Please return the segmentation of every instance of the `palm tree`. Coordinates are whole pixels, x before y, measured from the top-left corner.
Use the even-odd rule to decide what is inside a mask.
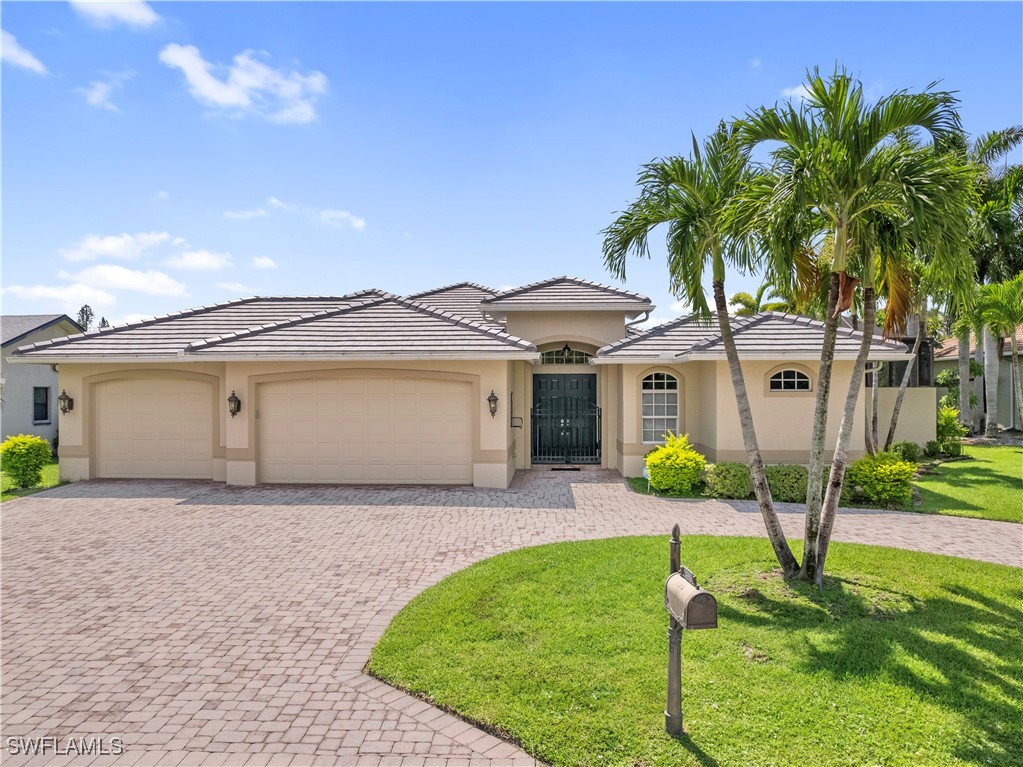
[[[730,130],[723,122],[705,142],[702,150],[694,135],[691,158],[668,157],[643,166],[638,179],[641,191],[638,197],[603,233],[603,257],[609,272],[624,280],[628,254],[649,258],[648,238],[652,230],[663,224],[667,227],[668,262],[672,292],[692,306],[695,314],[709,322],[712,316],[703,285],[704,272],[710,265],[717,324],[722,337],[739,412],[740,423],[757,501],[774,551],[786,577],[794,574],[799,569],[775,512],[730,322],[724,286],[726,263],[749,272],[758,257],[750,237],[733,235],[723,224],[722,214],[751,175],[745,157],[735,144]]]
[[[1012,364],[1013,384],[1017,413],[1023,414],[1023,390],[1021,390],[1021,375],[1019,355],[1016,338],[1018,329],[1023,325],[1023,273],[1011,280],[983,286],[980,304],[980,313],[990,337],[996,335],[1009,339]],[[986,427],[986,434],[991,437],[997,434],[996,409],[989,411],[993,414]],[[997,382],[997,371],[992,377]],[[990,396],[997,397],[996,391]],[[1000,355],[994,354],[997,360]]]
[[[785,311],[794,310],[793,302],[787,300],[770,282],[766,281],[761,284],[756,293],[752,295],[746,292],[735,293],[729,300],[729,305],[739,307],[735,312],[735,316],[752,316],[765,311]],[[767,297],[765,302],[765,294],[770,291]]]
[[[742,201],[756,210],[751,223],[761,234],[779,271],[787,271],[800,240],[831,235],[834,241],[824,342],[821,354],[812,435],[803,563],[799,576],[821,583],[830,527],[821,523],[826,508],[832,519],[844,476],[853,415],[873,332],[873,256],[881,219],[886,217],[894,228],[907,228],[918,243],[933,237],[941,223],[936,213],[947,214],[962,195],[962,179],[956,180],[935,153],[919,150],[903,139],[908,132],[920,128],[937,141],[961,131],[953,95],[929,88],[921,93],[896,92],[868,106],[861,83],[840,70],[826,79],[815,71],[808,73],[805,101],[756,110],[737,124],[739,140],[747,150],[766,142],[774,143],[772,172],[747,188]],[[850,258],[859,255],[862,267],[864,318],[862,341],[854,370],[825,499],[820,486],[838,315],[851,305],[857,279],[849,275]],[[941,263],[955,261],[947,255],[952,243],[945,236],[938,259]]]

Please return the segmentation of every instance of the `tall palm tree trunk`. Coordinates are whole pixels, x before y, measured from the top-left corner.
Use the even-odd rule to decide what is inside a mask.
[[[908,361],[893,408],[890,425],[884,447],[885,451],[889,450],[893,444],[901,407],[915,366],[923,338],[926,312],[926,298],[925,300],[922,313],[918,317],[918,324],[916,337],[912,349],[912,358]]]
[[[738,355],[729,321],[723,280],[714,280],[713,287],[718,323],[724,346],[738,408],[740,424],[755,493],[769,538],[785,577],[792,577],[800,568],[793,555],[775,511],[757,438],[749,401]]]
[[[826,558],[848,461],[848,448],[851,438],[856,407],[873,336],[876,310],[873,287],[864,287],[863,296],[864,312],[862,338],[853,369],[842,418],[827,488],[822,509],[818,534],[815,582],[819,588],[823,586],[823,577]]]
[[[998,433],[998,413],[997,401],[999,368],[998,339],[986,325],[983,332],[985,383],[985,437],[995,437]]]
[[[1021,371],[1021,367],[1015,330],[1010,337],[1010,345],[1012,364],[1013,383],[1016,407],[1016,418],[1023,427],[1023,385],[1023,371]],[[1010,428],[1014,428],[1014,424],[1010,423]]]
[[[825,319],[824,335],[817,380],[817,387],[811,439],[803,556],[799,577],[804,580],[816,580],[817,544],[823,493],[822,481],[823,463],[828,415],[828,409],[832,369],[839,317],[836,311],[839,298],[839,274],[833,271],[830,276],[828,304]]]
[[[959,334],[958,341],[959,408],[959,418],[961,423],[969,429],[972,425],[972,420],[970,406],[970,364],[969,351],[970,331],[967,329]]]
[[[869,452],[873,455],[877,452],[879,440],[878,437],[879,431],[878,426],[879,420],[878,407],[880,371],[884,365],[875,363],[873,376],[872,377],[870,410],[871,414],[871,423],[869,443],[870,443],[870,448]]]
[[[983,370],[985,374],[975,377],[973,384],[973,391],[975,396],[976,404],[972,411],[972,434],[980,434],[985,408],[985,386],[986,374],[983,333],[980,329],[976,334],[976,345],[974,353],[974,360],[979,369]]]

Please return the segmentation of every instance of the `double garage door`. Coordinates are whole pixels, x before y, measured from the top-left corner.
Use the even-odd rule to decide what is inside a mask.
[[[273,382],[260,384],[257,422],[260,483],[303,483],[472,484],[472,400],[469,382],[411,377],[336,377]]]
[[[259,384],[256,425],[259,482],[300,483],[389,483],[472,484],[472,396],[469,382],[436,379],[370,376],[304,379]],[[96,418],[96,476],[113,478],[212,478],[214,423],[220,403],[210,382],[167,377],[103,382],[94,387]]]

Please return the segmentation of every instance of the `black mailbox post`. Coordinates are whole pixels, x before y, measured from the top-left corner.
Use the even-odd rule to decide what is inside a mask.
[[[677,523],[673,528],[670,543],[670,573],[665,585],[665,607],[669,614],[668,647],[669,645],[667,700],[665,715],[665,727],[668,734],[677,737],[683,734],[683,722],[681,704],[681,639],[683,630],[717,629],[717,604],[714,596],[700,588],[693,573],[680,563],[680,528]]]

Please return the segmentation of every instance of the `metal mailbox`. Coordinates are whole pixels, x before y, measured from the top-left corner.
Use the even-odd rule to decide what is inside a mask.
[[[689,581],[682,572],[675,572],[669,576],[665,584],[665,608],[683,630],[713,629],[717,627],[717,605],[715,597]]]

